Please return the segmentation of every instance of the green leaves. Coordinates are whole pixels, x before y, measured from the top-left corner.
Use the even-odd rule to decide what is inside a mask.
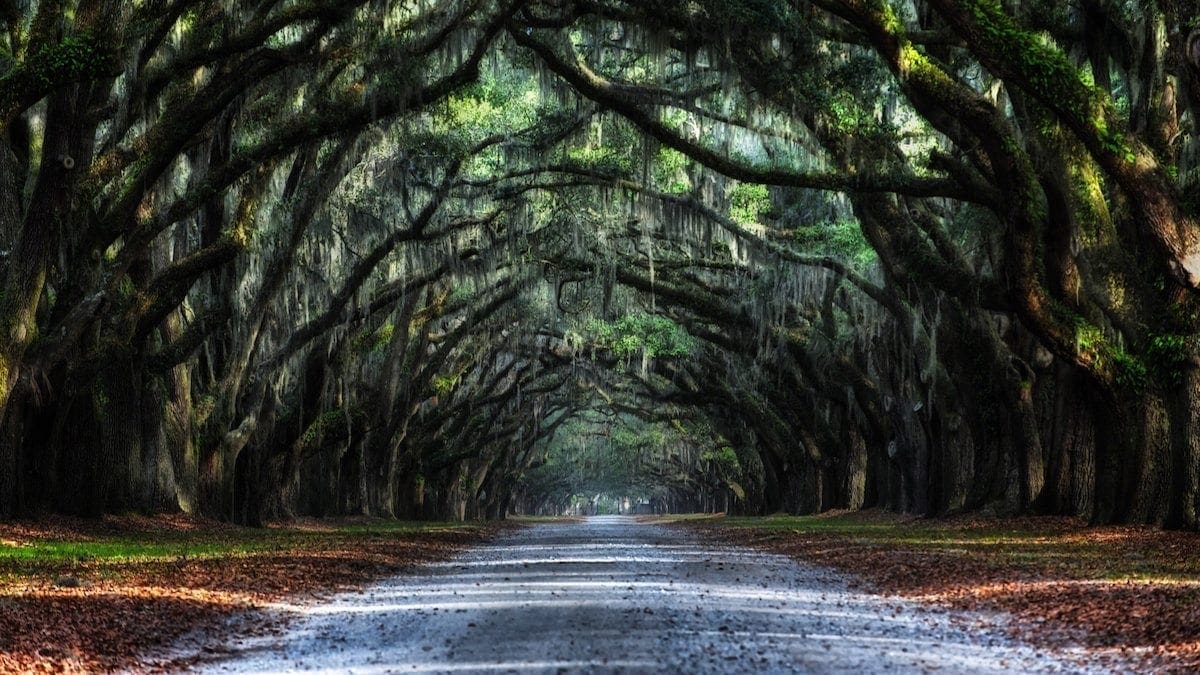
[[[831,255],[847,262],[856,269],[863,270],[870,266],[877,258],[877,254],[864,237],[857,221],[849,219],[842,219],[834,221],[830,221],[799,225],[791,232],[797,247],[802,251],[814,254]]]
[[[725,445],[704,451],[701,456],[701,461],[710,462],[725,472],[734,474],[740,470],[740,466],[736,452],[733,447]]]
[[[1161,334],[1152,337],[1146,349],[1145,360],[1149,371],[1160,385],[1172,387],[1181,385],[1186,370],[1192,367],[1191,356],[1195,346],[1195,336],[1182,334]]]
[[[628,315],[614,322],[595,320],[588,323],[584,332],[593,344],[612,351],[617,357],[625,357],[644,352],[652,358],[689,356],[696,345],[696,340],[682,327],[663,316],[640,313]]]
[[[604,175],[616,177],[629,177],[633,175],[633,159],[627,152],[623,153],[612,147],[602,146],[598,147],[584,147],[572,148],[567,154],[569,159],[583,168]]]
[[[770,211],[771,207],[770,195],[767,186],[749,183],[739,183],[730,191],[730,218],[744,226],[751,226],[759,224],[761,216]]]
[[[394,331],[394,324],[388,323],[374,330],[363,332],[354,338],[353,346],[355,350],[365,354],[370,353],[381,353],[385,350],[393,335]]]

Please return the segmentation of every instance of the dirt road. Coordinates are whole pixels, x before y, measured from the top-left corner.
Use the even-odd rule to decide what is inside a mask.
[[[208,671],[267,672],[310,670],[333,672],[819,672],[979,672],[1080,671],[1072,655],[1039,653],[1006,637],[1002,619],[950,613],[853,589],[843,577],[775,555],[709,545],[682,531],[620,517],[596,517],[581,523],[540,524],[511,532],[452,561],[427,567],[417,576],[398,577],[321,604],[280,608],[298,615],[283,636],[235,640],[227,656],[206,665]]]

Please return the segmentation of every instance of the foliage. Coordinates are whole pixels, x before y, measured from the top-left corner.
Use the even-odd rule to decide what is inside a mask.
[[[683,328],[665,316],[640,313],[627,315],[616,321],[593,320],[584,326],[583,334],[594,344],[612,351],[618,358],[643,353],[653,358],[685,357],[691,354],[697,343],[695,339]]]
[[[730,192],[730,217],[737,222],[745,226],[751,226],[758,225],[762,216],[771,210],[770,193],[765,185],[738,183]]]
[[[797,6],[772,0],[563,4],[360,2],[226,2],[200,8],[102,2],[89,12],[61,3],[11,3],[0,95],[0,436],[16,440],[0,467],[0,516],[55,511],[178,509],[251,522],[279,512],[399,513],[425,508],[475,516],[604,493],[710,506],[734,493],[738,508],[804,511],[871,505],[933,515],[997,502],[1008,508],[1200,526],[1194,477],[1175,468],[1196,466],[1194,382],[1200,315],[1195,269],[1200,251],[1194,92],[1176,81],[1194,36],[1158,35],[1195,22],[1175,3],[937,3],[929,8],[893,0]],[[1115,439],[1070,448],[1038,430],[1105,421],[1112,400],[1131,407]],[[1159,457],[1141,452],[1150,419],[1172,430]],[[1001,451],[1007,471],[959,471]],[[904,462],[942,457],[937,477]],[[1080,463],[1064,452],[1129,461]]]
[[[391,341],[394,331],[394,324],[388,323],[373,330],[361,333],[355,337],[354,344],[354,349],[359,352],[364,353],[379,353],[383,352]]]
[[[863,236],[857,221],[847,219],[830,222],[817,223],[797,226],[790,233],[800,250],[817,254],[830,255],[848,262],[855,268],[861,270],[868,269],[877,259],[876,253]]]
[[[723,475],[735,476],[740,473],[740,467],[738,458],[735,450],[731,446],[725,445],[717,448],[710,449],[703,452],[700,457],[701,460],[710,463]]]

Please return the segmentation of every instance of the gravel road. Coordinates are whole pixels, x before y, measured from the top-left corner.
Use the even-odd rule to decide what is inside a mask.
[[[275,672],[304,670],[334,672],[814,672],[818,673],[1079,671],[1067,655],[1037,652],[1004,636],[1001,618],[948,612],[852,589],[840,575],[775,555],[702,543],[680,529],[641,523],[625,517],[595,517],[581,523],[547,523],[516,530],[447,562],[428,566],[417,576],[396,577],[324,603],[279,608],[297,614],[283,635],[234,641],[227,656],[204,667],[210,672]]]

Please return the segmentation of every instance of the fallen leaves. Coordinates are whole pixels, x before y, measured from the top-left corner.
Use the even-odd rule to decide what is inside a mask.
[[[141,517],[85,521],[57,519],[40,523],[0,524],[0,536],[11,549],[51,541],[105,542],[109,538],[158,538],[204,548],[206,555],[124,561],[92,557],[43,560],[0,556],[0,672],[86,672],[170,667],[170,663],[146,663],[145,656],[194,631],[215,631],[226,625],[230,616],[245,615],[249,623],[269,628],[270,614],[262,610],[275,603],[345,590],[422,562],[443,559],[488,535],[497,525],[426,529],[347,529],[344,521],[324,523],[307,521],[297,528],[279,528],[269,531],[240,528],[177,516],[159,518]]]
[[[1069,518],[1030,518],[999,520],[976,517],[949,521],[919,521],[871,513],[860,517],[838,515],[846,523],[830,527],[819,518],[794,520],[798,526],[783,530],[747,522],[724,523],[719,519],[685,521],[685,525],[721,540],[771,550],[854,574],[879,591],[962,609],[1004,612],[1012,615],[1013,634],[1039,646],[1081,645],[1094,652],[1149,670],[1200,672],[1200,534],[1164,531],[1138,526],[1093,527]]]

